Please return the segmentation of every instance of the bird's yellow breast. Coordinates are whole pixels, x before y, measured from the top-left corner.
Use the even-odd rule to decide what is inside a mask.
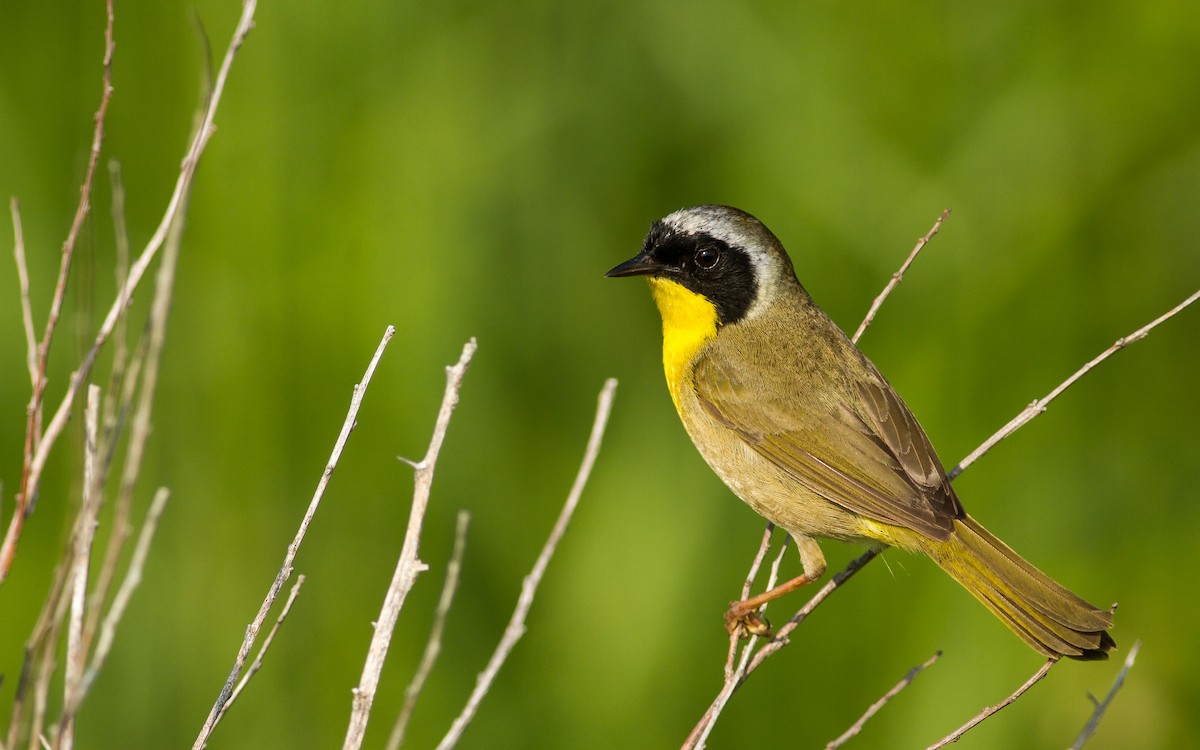
[[[649,278],[649,283],[663,322],[663,364],[669,390],[678,411],[680,404],[679,392],[689,372],[693,359],[704,344],[716,334],[719,321],[717,310],[713,303],[703,296],[689,290],[678,283],[660,278]]]

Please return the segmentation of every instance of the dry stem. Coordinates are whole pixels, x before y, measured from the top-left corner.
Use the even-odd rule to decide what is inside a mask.
[[[1002,440],[1046,410],[1050,402],[1058,396],[1097,365],[1126,346],[1145,338],[1154,328],[1177,314],[1200,298],[1200,289],[1173,308],[1134,332],[1117,340],[1109,347],[1084,365],[1040,400],[1036,399],[1019,414],[977,448],[948,473],[949,479],[954,479],[974,462]]]
[[[229,698],[222,707],[220,714],[217,718],[218,723],[238,698],[252,677],[261,669],[264,658],[278,631],[284,622],[305,580],[305,576],[300,574],[290,590],[289,594],[275,622],[265,638],[254,660],[231,693]]]
[[[58,728],[57,747],[66,750],[73,748],[74,730],[74,714],[79,705],[87,656],[87,645],[84,639],[84,621],[90,560],[98,513],[101,501],[98,474],[100,388],[91,384],[87,391],[85,418],[84,475],[82,502],[73,537],[70,568],[70,586],[71,590],[67,650],[64,684],[64,709]]]
[[[114,46],[114,17],[112,0],[106,1],[105,49],[102,68],[102,91],[100,104],[94,116],[94,127],[89,157],[74,218],[61,251],[59,274],[43,334],[35,354],[30,352],[29,357],[36,360],[31,398],[27,411],[27,422],[24,460],[16,507],[0,550],[0,583],[4,580],[11,565],[17,543],[37,489],[36,476],[33,472],[35,451],[40,453],[44,445],[41,429],[43,397],[47,383],[47,367],[50,347],[61,314],[76,241],[85,219],[89,212],[93,180],[103,141],[105,120],[113,89],[111,81]]]
[[[130,303],[134,292],[187,202],[187,197],[201,156],[215,129],[213,122],[235,56],[252,27],[256,0],[244,0],[242,13],[208,99],[199,125],[181,165],[175,188],[158,228],[129,270],[128,278],[119,291],[89,349],[80,362],[57,409],[41,436],[33,427],[41,417],[42,397],[45,386],[45,359],[49,344],[49,335],[44,337],[40,351],[39,384],[31,400],[26,442],[26,459],[21,481],[17,507],[0,548],[0,583],[7,577],[32,497],[36,495],[43,469],[51,448],[65,427],[76,397],[89,375],[100,350],[111,336],[118,320]],[[97,118],[97,133],[102,134],[102,115],[106,110],[109,87],[106,74],[105,98]],[[89,168],[81,209],[86,211],[86,193],[90,193],[91,167]],[[99,141],[93,138],[94,162]],[[53,333],[53,324],[48,321],[47,334]],[[65,289],[65,275],[60,274],[60,284]],[[52,306],[52,320],[57,318]],[[62,266],[68,268],[68,260]]]
[[[1002,709],[1014,702],[1029,689],[1047,675],[1053,666],[1059,662],[1053,658],[1047,660],[1030,678],[1005,699],[994,705],[984,708],[968,722],[936,743],[930,746],[926,750],[937,750],[949,744],[956,742],[968,731]]]
[[[1136,641],[1131,648],[1109,691],[1103,701],[1097,701],[1092,697],[1095,707],[1093,713],[1068,750],[1080,750],[1096,730],[1101,719],[1123,685],[1127,675],[1132,668],[1141,646],[1141,641]]]
[[[570,521],[598,454],[618,381],[610,378],[605,383],[598,398],[597,410],[582,463],[559,516],[530,573],[524,580],[517,604],[502,637],[485,670],[478,676],[476,686],[462,711],[436,749],[448,750],[456,745],[466,727],[473,718],[480,704],[510,652],[526,631],[525,620],[545,571]]]
[[[374,371],[388,343],[396,331],[393,326],[388,326],[369,364],[361,382],[354,387],[350,407],[329,459],[295,537],[288,547],[281,567],[269,589],[254,619],[248,627],[243,641],[235,658],[235,663],[193,746],[193,750],[200,750],[205,746],[240,675],[250,651],[267,616],[283,585],[292,573],[292,565],[300,545],[320,503],[326,488],[356,421],[357,414]]]
[[[401,608],[418,575],[428,568],[418,557],[420,535],[429,500],[436,462],[453,412],[458,402],[463,378],[476,349],[476,339],[471,339],[464,345],[460,358],[454,366],[446,368],[447,382],[431,440],[424,458],[418,462],[406,461],[415,468],[413,500],[402,550],[385,596],[380,615],[374,625],[374,631],[358,687],[354,689],[351,715],[344,743],[345,750],[361,747],[381,672]]]
[[[935,663],[943,653],[939,650],[924,662],[910,669],[902,679],[878,700],[870,706],[864,714],[849,728],[840,736],[826,745],[826,750],[835,750],[860,733],[866,722],[885,705],[910,684],[924,670]]]
[[[950,209],[946,208],[927,233],[919,239],[910,253],[902,264],[898,271],[894,273],[885,287],[873,301],[865,317],[851,338],[852,342],[857,344],[858,341],[872,322],[884,302],[902,280],[905,273],[925,246],[939,231],[943,222],[950,215]]]
[[[145,563],[154,534],[169,497],[169,491],[165,488],[159,488],[156,492],[142,526],[126,573],[109,609],[100,626],[98,639],[87,671],[85,675],[79,700],[82,701],[106,659],[114,639],[117,625],[120,621],[134,592],[141,581]]]
[[[405,693],[405,701],[395,723],[387,744],[387,750],[398,750],[404,741],[406,730],[417,700],[432,669],[441,651],[443,630],[456,590],[465,546],[466,534],[470,516],[467,511],[460,510],[457,519],[453,550],[447,569],[443,586],[435,612],[434,621],[419,666]]]
[[[36,390],[38,382],[37,343],[32,314],[28,268],[25,253],[23,230],[18,201],[14,196],[9,204],[14,230],[14,258],[17,267],[23,326],[26,340],[26,362],[32,388]]]

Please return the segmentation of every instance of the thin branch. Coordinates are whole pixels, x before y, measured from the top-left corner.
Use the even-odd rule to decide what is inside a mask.
[[[183,160],[175,188],[159,226],[141,254],[130,267],[128,277],[109,310],[90,348],[71,377],[66,393],[40,440],[36,442],[36,450],[23,472],[17,512],[13,516],[0,549],[0,583],[7,577],[31,499],[37,492],[41,475],[51,447],[66,425],[76,396],[89,375],[100,350],[113,332],[118,318],[129,305],[134,292],[164,241],[178,214],[182,212],[201,156],[215,129],[213,122],[234,58],[252,27],[256,0],[244,0],[243,11],[207,102],[201,122]],[[27,435],[27,451],[34,442],[31,435]],[[40,411],[40,394],[36,403]]]
[[[886,286],[874,300],[865,317],[851,338],[852,343],[857,343],[866,330],[873,321],[879,309],[898,284],[902,281],[903,276],[925,245],[938,233],[944,220],[950,215],[949,207],[939,217],[928,232],[920,238],[897,272],[895,272]]]
[[[790,634],[821,604],[835,591],[841,587],[880,553],[881,549],[867,549],[862,555],[850,561],[844,569],[840,571],[797,611],[787,623],[776,631],[774,638],[761,648],[749,665],[747,676],[760,666],[765,659],[786,645]]]
[[[948,473],[949,479],[954,479],[979,458],[985,454],[999,442],[1046,410],[1050,402],[1072,385],[1093,368],[1109,357],[1125,347],[1146,337],[1154,328],[1177,314],[1200,298],[1200,289],[1172,309],[1127,336],[1120,338],[1107,349],[1085,364],[1043,398],[1035,400],[1007,424],[983,443]]]
[[[755,579],[770,547],[774,524],[768,521],[764,530],[759,547],[753,559],[741,590],[741,600],[748,599]],[[737,633],[730,633],[729,646],[724,673],[727,684],[735,678],[734,662],[737,658],[739,646],[741,639]],[[742,663],[738,670],[744,667],[749,651],[757,641],[756,637],[752,637],[743,651]],[[767,590],[772,587],[768,585]]]
[[[347,415],[316,489],[295,536],[286,551],[282,565],[248,630],[236,656],[234,665],[193,746],[193,750],[201,750],[205,745],[239,677],[260,630],[283,585],[292,573],[292,565],[301,543],[320,503],[326,488],[356,421],[357,415],[367,388],[385,348],[395,332],[394,327],[389,325],[369,364],[361,382],[354,387],[350,405]]]
[[[167,238],[162,260],[155,278],[154,292],[145,333],[148,343],[138,349],[138,360],[130,370],[134,377],[140,376],[140,392],[133,418],[125,455],[125,461],[113,516],[113,527],[92,598],[96,604],[86,632],[88,644],[94,635],[100,612],[100,605],[106,598],[122,551],[132,531],[129,520],[134,492],[152,427],[151,418],[175,281],[176,270],[182,242],[183,218],[181,214],[173,224]],[[107,438],[115,444],[117,434],[115,430]]]
[[[393,632],[405,599],[415,583],[417,576],[429,567],[418,558],[420,535],[429,501],[436,463],[453,413],[458,401],[463,379],[478,345],[473,337],[464,346],[458,362],[454,366],[446,368],[446,386],[430,443],[424,458],[418,463],[409,462],[415,469],[413,498],[403,546],[390,584],[386,592],[380,615],[374,625],[374,630],[358,686],[353,691],[352,711],[344,743],[345,750],[350,750],[361,746],[381,673]]]
[[[524,580],[518,602],[502,638],[484,671],[478,676],[476,685],[466,705],[436,749],[448,750],[456,745],[509,654],[526,630],[525,620],[541,580],[559,542],[564,534],[587,481],[598,454],[614,397],[617,381],[610,378],[605,383],[598,398],[597,410],[583,460],[572,487],[552,531],[528,576]]]
[[[941,657],[942,653],[940,649],[924,662],[910,669],[902,679],[878,700],[870,706],[864,714],[845,732],[837,738],[826,745],[826,750],[835,750],[860,733],[866,722],[871,718],[885,705],[909,685],[923,671],[934,664]]]
[[[758,636],[752,635],[741,649],[739,658],[739,646],[741,638],[738,632],[729,634],[730,645],[724,671],[725,679],[721,690],[700,721],[694,727],[682,746],[685,750],[704,747],[718,717],[745,676],[749,662],[759,641]],[[753,582],[769,548],[774,525],[768,521],[763,538],[742,590],[742,600],[748,599]],[[774,589],[789,537],[785,535],[779,551],[772,562],[765,590]],[[759,612],[765,611],[766,605]]]
[[[159,488],[156,492],[141,528],[127,571],[102,622],[91,661],[83,681],[83,693],[80,700],[86,695],[105,661],[115,638],[116,629],[125,612],[133,593],[140,584],[145,564],[154,535],[169,497],[169,491],[165,488]]]
[[[1133,666],[1141,646],[1140,640],[1133,644],[1121,668],[1104,700],[1096,703],[1095,710],[1068,750],[1080,750],[1095,732],[1104,714],[1123,685],[1127,675]]]
[[[289,594],[274,624],[264,639],[256,657],[231,693],[227,702],[222,706],[221,713],[217,718],[218,722],[236,701],[250,680],[261,668],[267,651],[273,642],[275,636],[287,617],[305,579],[304,575],[300,574],[290,590]]]
[[[131,251],[125,205],[125,193],[120,165],[115,159],[108,162],[111,196],[111,216],[114,227],[114,271],[115,289],[123,287],[127,278]],[[127,328],[128,316],[123,314],[118,320],[113,336],[114,346],[109,386],[106,390],[107,398],[104,413],[105,432],[111,435],[117,433],[121,415],[119,407],[129,359]],[[116,441],[110,437],[106,440],[110,446]],[[106,463],[111,463],[111,453]]]
[[[99,386],[89,385],[86,398],[85,421],[84,479],[81,507],[77,517],[73,538],[70,587],[71,591],[63,701],[64,707],[58,729],[56,747],[66,750],[73,749],[74,731],[74,715],[79,703],[87,657],[87,645],[84,639],[84,623],[90,561],[98,511],[101,504],[99,474],[99,415],[101,398]]]
[[[17,268],[20,298],[27,353],[26,362],[32,388],[36,390],[38,381],[37,353],[38,347],[33,321],[30,294],[30,284],[18,198],[12,197],[10,204],[10,209],[14,232],[14,255]]]
[[[1043,679],[1058,662],[1053,658],[1047,660],[1032,676],[1015,691],[999,703],[985,708],[965,724],[936,743],[930,746],[926,750],[937,750],[957,741],[968,731],[999,711],[1015,701],[1035,684]]]
[[[703,743],[732,695],[764,661],[787,644],[790,633],[827,598],[879,554],[879,549],[869,549],[838,573],[809,599],[786,624],[777,630],[773,638],[761,647],[746,664],[745,657],[749,650],[744,653],[742,666],[726,679],[720,691],[682,745],[680,750],[692,750],[703,747]],[[755,639],[750,640],[751,647]]]
[[[466,534],[470,516],[467,511],[460,510],[457,517],[456,530],[452,555],[447,567],[446,576],[435,613],[433,625],[423,654],[417,670],[405,693],[405,701],[387,743],[386,750],[397,750],[403,743],[407,727],[419,696],[441,650],[443,629],[456,591],[465,546]]]
[[[42,338],[37,350],[37,364],[33,390],[27,413],[26,456],[18,497],[18,509],[8,529],[18,535],[24,522],[16,519],[26,516],[37,488],[30,482],[33,451],[39,448],[41,442],[40,427],[44,394],[47,383],[47,370],[50,347],[61,315],[77,237],[89,212],[93,180],[103,141],[105,120],[112,93],[112,65],[115,46],[113,29],[114,15],[112,0],[106,0],[105,48],[102,66],[102,92],[99,106],[93,117],[94,123],[93,134],[89,157],[74,217],[61,251],[59,272]],[[8,566],[8,560],[0,555],[0,581],[4,579]],[[4,546],[8,547],[8,537]]]
[[[37,619],[25,644],[23,661],[14,695],[6,742],[8,748],[16,748],[20,729],[24,726],[21,718],[31,711],[30,726],[34,722],[36,714],[37,694],[43,682],[41,671],[44,663],[43,654],[48,650],[47,643],[57,643],[58,614],[64,599],[63,594],[67,580],[68,566],[66,559],[55,567],[54,577]],[[33,690],[33,706],[29,706],[30,690]]]

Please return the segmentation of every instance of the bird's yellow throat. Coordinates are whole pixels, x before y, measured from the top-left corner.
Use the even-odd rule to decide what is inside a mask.
[[[678,410],[679,406],[678,391],[696,354],[704,343],[716,334],[719,320],[716,308],[711,301],[673,281],[652,277],[648,280],[663,322],[663,364],[669,391]]]

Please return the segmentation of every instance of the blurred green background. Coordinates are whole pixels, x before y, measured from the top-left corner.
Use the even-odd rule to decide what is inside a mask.
[[[146,572],[79,727],[80,747],[187,747],[197,734],[317,482],[357,382],[387,323],[398,327],[296,567],[309,579],[263,670],[214,735],[212,748],[331,747],[341,742],[369,636],[398,553],[411,495],[411,471],[394,457],[424,452],[443,385],[443,371],[471,335],[480,341],[439,466],[420,555],[434,567],[418,581],[401,619],[368,732],[368,747],[382,747],[426,637],[460,507],[473,514],[459,595],[448,622],[446,649],[418,706],[408,747],[432,747],[458,712],[498,638],[575,472],[604,377],[622,381],[605,445],[588,490],[530,614],[529,628],[465,737],[462,747],[677,747],[718,690],[726,644],[720,613],[738,588],[763,526],[704,466],[679,425],[661,380],[657,315],[643,284],[605,280],[602,272],[634,253],[651,221],[685,204],[727,202],[757,213],[785,242],[808,289],[842,326],[852,330],[900,260],[946,206],[955,211],[861,343],[915,410],[949,466],[1088,359],[1197,289],[1200,273],[1200,6],[1188,0],[1031,4],[768,2],[534,2],[265,2],[236,64],[197,180],[180,266],[140,508],[159,484],[174,492]],[[967,736],[966,748],[1065,747],[1137,639],[1145,641],[1137,666],[1089,748],[1186,747],[1200,734],[1198,437],[1200,316],[1192,309],[1098,369],[955,483],[972,514],[1053,576],[1096,603],[1119,602],[1116,661],[1061,665],[1027,697]],[[733,699],[709,746],[822,746],[934,649],[946,656],[867,726],[852,748],[923,747],[1012,690],[1040,660],[928,561],[890,552],[827,604]],[[0,195],[20,197],[40,329],[78,192],[100,89],[102,2],[0,3]],[[241,8],[233,1],[118,0],[113,96],[103,157],[122,162],[135,249],[152,234],[171,190],[197,105],[204,61],[197,17],[220,56]],[[8,714],[22,653],[78,498],[78,424],[57,452],[10,577],[0,589],[0,717]],[[51,405],[113,295],[111,193],[102,171],[52,362]],[[28,388],[14,263],[0,257],[0,512],[6,525],[19,475]],[[827,542],[832,567],[859,551]]]

